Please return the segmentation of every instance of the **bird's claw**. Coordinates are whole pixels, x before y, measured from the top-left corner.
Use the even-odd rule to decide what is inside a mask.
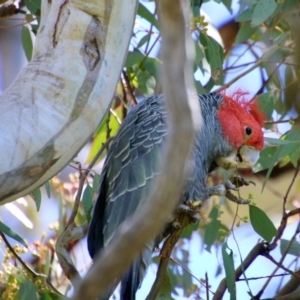
[[[230,180],[228,180],[224,182],[224,185],[226,189],[226,194],[228,190],[232,190],[237,191],[240,189]]]
[[[230,182],[236,186],[236,187],[249,186],[250,184],[254,184],[252,185],[256,186],[256,183],[254,181],[248,180],[245,179],[240,176],[238,176],[234,175],[234,176],[230,178]]]
[[[251,184],[256,185],[254,181],[248,180],[245,179],[239,176],[234,176],[231,178],[225,183],[226,189],[225,197],[231,201],[232,201],[238,204],[242,204],[246,205],[250,203],[252,201],[250,200],[246,200],[242,198],[240,198],[231,193],[230,189],[231,190],[239,191],[239,187],[245,186],[249,186]],[[227,183],[229,182],[236,188],[232,188],[229,186],[231,185]]]
[[[227,199],[238,204],[246,205],[250,204],[251,200],[246,200],[242,198],[239,198],[233,194],[232,194],[230,190],[227,190],[225,196]]]
[[[184,204],[180,204],[176,209],[175,214],[178,215],[182,213],[183,213],[187,214],[190,218],[191,219],[191,223],[195,223],[200,220],[200,218],[198,214],[200,210],[202,202],[200,200],[198,201],[193,201],[189,200]],[[172,223],[172,226],[175,228],[179,228],[181,227],[180,223],[176,220]]]

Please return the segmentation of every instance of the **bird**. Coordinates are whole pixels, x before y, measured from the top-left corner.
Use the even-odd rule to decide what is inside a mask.
[[[154,95],[140,102],[130,110],[123,122],[109,149],[100,177],[99,192],[92,214],[87,241],[89,254],[92,258],[113,239],[118,226],[132,215],[137,213],[145,201],[155,179],[159,174],[162,163],[164,147],[168,134],[167,111],[163,95]],[[218,167],[231,170],[241,164],[252,165],[256,162],[264,145],[263,128],[265,116],[255,99],[248,99],[248,93],[241,90],[230,92],[203,94],[198,95],[199,102],[203,119],[203,127],[196,131],[188,164],[188,170],[183,191],[179,196],[181,205],[188,202],[205,201],[213,195],[225,195],[229,189],[236,190],[236,186],[227,182],[214,186],[207,186],[206,181],[207,175]],[[136,291],[140,286],[151,260],[152,252],[163,237],[158,237],[148,242],[143,251],[123,276],[121,282],[120,300],[134,300]],[[102,299],[107,300],[118,283],[117,279]],[[170,231],[166,229],[162,236],[166,236]]]

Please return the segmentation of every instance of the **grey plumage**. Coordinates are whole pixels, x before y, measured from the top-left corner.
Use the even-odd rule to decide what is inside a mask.
[[[162,158],[163,145],[168,133],[163,95],[151,97],[140,103],[131,110],[122,125],[111,146],[101,174],[99,195],[95,206],[88,236],[88,249],[92,257],[112,239],[117,228],[124,220],[134,213],[138,212],[150,189],[154,178],[159,174]],[[216,157],[229,155],[233,147],[224,139],[218,119],[217,112],[223,101],[222,95],[213,94],[199,96],[204,123],[202,130],[196,134],[194,146],[189,165],[190,171],[181,199],[182,203],[188,200],[205,200],[217,192],[214,188],[206,186],[205,181],[207,174],[216,167],[215,161]],[[151,240],[145,247],[146,248],[122,279],[121,299],[135,299],[135,293],[143,278],[150,261],[155,241]]]

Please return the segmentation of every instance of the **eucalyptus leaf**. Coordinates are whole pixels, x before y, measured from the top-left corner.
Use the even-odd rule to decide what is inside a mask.
[[[256,27],[252,27],[251,28],[250,23],[245,23],[247,24],[243,24],[243,26],[241,26],[236,37],[236,44],[240,44],[248,40],[257,30],[257,28]]]
[[[166,273],[163,281],[157,296],[156,296],[155,300],[172,300],[171,292],[172,290],[170,279],[168,275],[168,273]]]
[[[0,231],[6,235],[19,242],[24,246],[27,248],[28,248],[26,242],[16,233],[10,228],[0,221]]]
[[[158,30],[159,28],[159,24],[157,20],[153,14],[140,2],[139,2],[137,14],[146,20],[151,24],[157,28]]]
[[[18,300],[38,300],[37,293],[35,286],[32,281],[26,279],[24,280],[23,280],[20,286],[18,294]]]
[[[22,26],[22,43],[25,54],[28,61],[31,61],[32,57],[33,48],[33,44],[31,34],[29,28],[26,26]]]
[[[276,9],[277,7],[276,1],[274,0],[259,0],[257,4],[255,6],[253,11],[251,25],[253,26],[257,26],[264,22],[265,21],[271,16]]]
[[[89,222],[91,218],[91,213],[93,205],[93,188],[89,185],[87,185],[83,193],[82,201],[84,210],[87,218],[88,223]]]
[[[252,205],[248,205],[249,209],[250,221],[255,232],[259,234],[262,238],[268,242],[270,242],[277,233],[277,229],[275,227],[273,223],[266,214],[265,212],[256,206]]]
[[[226,277],[226,281],[229,293],[230,293],[230,300],[236,300],[236,295],[235,276],[235,271],[233,257],[233,253],[232,251],[228,246],[226,242],[222,245],[222,254],[224,265]],[[229,253],[227,252],[228,250],[229,252]]]
[[[209,252],[211,251],[211,248],[217,239],[219,234],[219,230],[221,226],[221,222],[217,219],[219,214],[219,210],[216,206],[214,207],[213,207],[209,215],[209,216],[211,220],[209,224],[207,226],[205,230],[204,237],[204,243],[206,247],[205,249]]]
[[[294,256],[299,257],[300,251],[300,246],[299,242],[298,242],[294,240],[291,245],[287,253]],[[284,254],[290,242],[290,241],[285,239],[281,239],[280,242],[280,250],[282,255]]]
[[[34,201],[35,202],[37,211],[41,210],[40,209],[41,204],[42,196],[40,189],[41,188],[38,188],[36,189],[30,193],[30,195]]]

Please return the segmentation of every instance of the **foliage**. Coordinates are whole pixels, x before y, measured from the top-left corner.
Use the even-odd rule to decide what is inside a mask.
[[[251,78],[259,82],[259,89],[253,90],[250,81],[249,88],[251,94],[255,95],[267,118],[266,132],[273,135],[265,139],[269,146],[262,151],[258,162],[254,169],[258,173],[257,180],[264,179],[263,188],[268,190],[270,181],[274,173],[283,178],[285,171],[294,173],[286,191],[282,191],[278,199],[274,194],[274,203],[281,207],[281,218],[280,227],[276,228],[267,212],[252,203],[244,216],[240,216],[238,205],[234,213],[228,209],[225,199],[212,198],[213,206],[202,209],[200,223],[186,228],[180,241],[174,249],[168,272],[157,299],[169,299],[182,294],[190,299],[209,299],[209,294],[221,290],[221,286],[212,288],[208,276],[201,278],[194,275],[189,269],[190,252],[185,249],[194,244],[193,237],[197,234],[201,236],[204,245],[202,252],[218,253],[222,259],[216,272],[217,276],[223,271],[226,280],[230,299],[236,299],[240,289],[236,266],[241,264],[242,273],[247,284],[249,294],[257,299],[261,297],[276,272],[270,272],[258,291],[252,291],[249,284],[252,279],[247,277],[245,261],[239,249],[240,243],[235,237],[238,228],[249,219],[254,231],[264,240],[268,242],[269,253],[261,253],[248,257],[252,264],[259,255],[275,264],[276,268],[292,274],[299,273],[297,263],[300,247],[298,238],[299,226],[290,239],[284,238],[288,222],[299,214],[299,210],[292,200],[291,189],[294,184],[300,186],[296,179],[299,169],[300,136],[299,125],[299,84],[300,42],[297,30],[299,26],[299,0],[240,0],[239,14],[233,14],[232,0],[214,0],[230,13],[235,30],[232,41],[223,35],[223,45],[210,33],[208,21],[199,9],[202,2],[210,2],[193,0],[191,4],[190,31],[194,41],[195,51],[194,71],[196,91],[203,93],[230,88],[253,71],[258,71]],[[38,211],[45,199],[50,196],[59,199],[59,219],[51,226],[52,236],[47,240],[42,237],[40,241],[27,245],[31,252],[32,269],[24,267],[24,260],[18,254],[26,249],[16,246],[6,252],[3,262],[3,271],[0,278],[5,287],[2,299],[57,299],[59,293],[56,289],[66,293],[70,286],[65,276],[57,271],[58,267],[53,244],[68,224],[83,226],[89,220],[93,202],[98,190],[99,174],[90,170],[96,163],[103,159],[110,141],[117,131],[128,110],[142,98],[153,94],[162,92],[158,73],[161,62],[159,53],[160,35],[156,12],[151,10],[146,2],[140,1],[137,13],[137,20],[124,68],[110,109],[92,138],[88,158],[81,163],[90,163],[86,169],[76,162],[71,163],[76,175],[71,174],[68,182],[62,182],[57,176],[45,185],[47,197],[38,189],[31,193]],[[32,56],[32,35],[37,32],[40,19],[40,0],[25,0],[28,11],[24,16],[22,42],[28,61]],[[1,232],[26,246],[24,239],[1,222],[0,227]],[[226,172],[211,175],[208,180],[215,184],[229,176]],[[68,219],[72,213],[74,198],[79,207],[72,222]],[[280,259],[270,256],[276,247],[277,242],[280,246]],[[284,267],[283,262],[288,255],[294,258],[290,266]],[[224,223],[222,215],[232,213],[231,222]],[[245,53],[251,54],[253,60],[243,63]],[[258,203],[264,200],[262,195],[261,199],[255,198]],[[77,244],[70,243],[70,250]],[[283,124],[287,125],[283,130],[279,128]],[[255,244],[248,246],[250,251]]]

